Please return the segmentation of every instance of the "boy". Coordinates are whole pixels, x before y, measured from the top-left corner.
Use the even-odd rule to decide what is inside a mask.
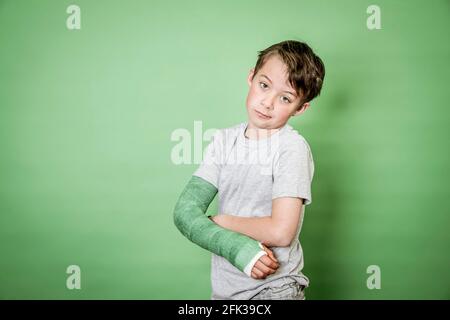
[[[303,220],[304,206],[311,203],[311,184],[314,172],[314,165],[310,148],[305,139],[286,123],[289,118],[303,113],[310,105],[310,101],[320,94],[325,72],[323,63],[307,44],[296,41],[284,41],[259,52],[257,63],[248,76],[249,91],[246,102],[248,121],[235,126],[217,131],[206,150],[204,159],[181,194],[174,211],[174,221],[179,230],[190,240],[213,253],[211,271],[212,299],[304,299],[304,289],[310,282],[301,272],[303,265],[302,249],[298,238]],[[205,214],[210,203],[219,192],[219,214],[208,219]]]

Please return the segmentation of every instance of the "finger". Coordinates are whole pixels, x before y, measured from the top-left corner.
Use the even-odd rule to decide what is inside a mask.
[[[274,270],[278,269],[279,265],[279,264],[273,261],[273,260],[266,256],[264,256],[260,258],[259,261],[260,262],[266,266]]]
[[[267,266],[271,268],[276,269],[279,267],[279,263],[278,263],[273,260],[268,256],[265,256],[260,258],[260,261],[266,265]]]
[[[262,279],[264,279],[270,274],[263,271],[264,270],[257,268],[259,267],[255,267],[255,270],[254,270],[257,275],[260,275],[258,276]]]
[[[255,273],[255,272],[252,271],[251,274],[252,278],[258,279],[258,277]]]
[[[257,269],[258,269],[263,272],[263,273],[267,275],[275,272],[276,270],[266,265],[260,260],[258,261],[257,261],[255,265]]]
[[[276,271],[276,268],[274,268],[270,265],[273,263],[268,257],[265,257],[264,261],[263,259],[258,260],[256,264],[255,265],[257,268],[267,274],[270,273],[272,273]]]
[[[278,262],[278,261],[273,253],[273,251],[271,250],[263,244],[262,245],[262,246],[264,250],[268,254],[270,258],[276,262]]]
[[[264,279],[268,276],[266,274],[257,268],[255,267],[253,271],[255,274],[257,278],[255,279]]]
[[[257,279],[264,277],[264,273],[255,266],[256,267],[253,267],[252,271],[257,277]]]
[[[270,258],[276,262],[278,262],[278,261],[275,256],[272,250],[271,250],[267,248],[265,249],[267,250],[265,250],[269,256]]]
[[[269,250],[267,253],[268,253],[268,255],[274,262],[278,263],[278,261],[272,251]]]

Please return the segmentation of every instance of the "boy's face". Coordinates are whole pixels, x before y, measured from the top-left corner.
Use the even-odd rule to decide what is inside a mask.
[[[291,116],[296,116],[302,113],[309,107],[309,103],[304,103],[301,108],[298,108],[301,98],[291,86],[288,80],[287,67],[278,55],[272,55],[266,61],[262,67],[254,77],[254,69],[251,69],[247,80],[250,87],[246,102],[249,123],[249,127],[257,129],[277,129],[285,125]]]

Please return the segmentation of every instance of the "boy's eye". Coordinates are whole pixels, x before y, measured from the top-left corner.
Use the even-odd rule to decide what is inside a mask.
[[[290,99],[288,99],[288,98],[284,96],[285,97],[282,97],[283,102],[290,103],[291,103]]]
[[[290,99],[285,96],[283,96],[282,99],[283,102],[287,103],[291,103]],[[268,87],[267,84],[266,84],[263,82],[259,82],[261,88],[264,89]]]

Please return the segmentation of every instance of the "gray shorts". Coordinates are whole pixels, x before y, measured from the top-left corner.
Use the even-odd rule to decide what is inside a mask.
[[[264,289],[250,299],[251,300],[305,300],[305,287],[301,285],[297,282],[293,282],[277,287],[269,287]]]

